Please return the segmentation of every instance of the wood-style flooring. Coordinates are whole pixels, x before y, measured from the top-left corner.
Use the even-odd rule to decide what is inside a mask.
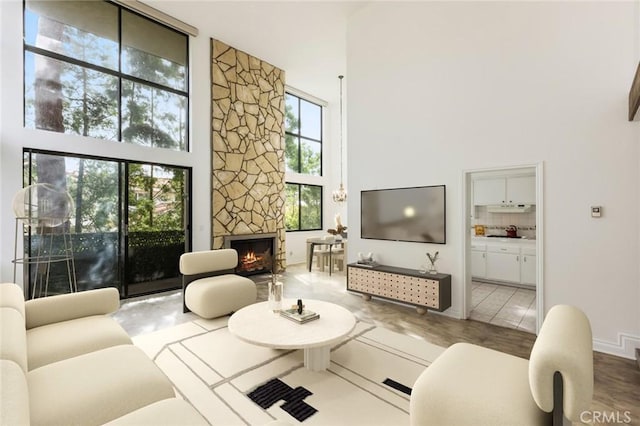
[[[404,334],[418,336],[438,345],[446,347],[457,342],[469,342],[528,359],[536,335],[522,331],[471,320],[458,320],[430,312],[425,315],[419,315],[414,308],[374,299],[366,303],[360,296],[346,291],[346,281],[344,273],[334,273],[330,278],[327,272],[307,272],[303,265],[290,266],[284,276],[286,298],[309,298],[330,301],[350,309],[359,320],[369,322]],[[640,425],[640,374],[635,361],[595,352],[594,357],[595,388],[591,410],[609,414],[619,412],[619,420],[625,420],[624,413],[628,412],[633,424]],[[121,310],[114,316],[132,336],[145,333],[195,319],[194,314],[182,314],[182,301],[180,291],[124,301]],[[258,284],[258,299],[266,300],[266,277],[262,276],[255,279]],[[594,422],[590,424],[608,424],[612,423]],[[587,415],[586,420],[592,419]]]

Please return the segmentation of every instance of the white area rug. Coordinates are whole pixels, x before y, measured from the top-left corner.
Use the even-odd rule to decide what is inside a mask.
[[[186,399],[213,425],[263,425],[275,419],[282,420],[292,424],[317,425],[409,425],[409,395],[383,383],[387,378],[410,388],[421,373],[445,349],[420,339],[399,334],[386,329],[360,322],[348,337],[332,349],[330,369],[325,372],[311,372],[304,368],[302,351],[288,351],[268,349],[243,342],[228,332],[227,317],[213,320],[198,320],[134,338],[134,343],[146,352],[167,375],[173,383],[179,395]],[[246,395],[274,378],[278,378],[291,388],[303,387],[312,394],[304,397],[303,402],[317,411],[301,423],[281,408],[285,401],[281,400],[264,410]]]

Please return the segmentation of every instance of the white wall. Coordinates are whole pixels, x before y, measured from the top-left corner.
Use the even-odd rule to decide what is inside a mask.
[[[0,241],[0,280],[7,281],[12,279],[13,270],[10,261],[13,256],[13,215],[10,204],[14,193],[21,187],[22,149],[26,147],[111,157],[116,156],[134,160],[149,161],[193,167],[193,208],[194,250],[210,248],[210,192],[210,37],[216,38],[265,60],[286,71],[287,84],[328,101],[327,145],[325,149],[327,194],[339,178],[337,167],[333,166],[338,154],[334,148],[338,142],[339,116],[337,112],[338,92],[337,75],[344,74],[346,65],[345,48],[346,17],[353,6],[340,4],[252,2],[146,1],[150,5],[200,29],[200,36],[190,39],[191,85],[191,153],[147,149],[130,145],[27,129],[22,128],[22,1],[4,0],[0,3],[0,35],[2,40],[0,82],[1,91],[0,170],[0,234],[4,237]],[[325,204],[328,208],[325,218],[333,216],[328,197]],[[300,252],[305,247],[293,245],[288,251]]]
[[[640,343],[639,228],[639,163],[640,123],[627,123],[627,96],[638,61],[638,12],[635,3],[589,2],[439,2],[373,3],[354,13],[349,19],[347,42],[349,85],[349,178],[351,197],[348,206],[350,230],[350,260],[354,261],[357,251],[374,251],[381,263],[418,268],[426,251],[440,250],[439,270],[453,274],[453,305],[449,314],[457,316],[461,314],[464,237],[462,227],[462,171],[544,162],[545,226],[545,309],[562,302],[577,305],[590,316],[597,349],[631,356],[634,342]],[[360,206],[358,192],[365,189],[439,184],[447,185],[447,242],[445,246],[377,241],[359,239]],[[604,218],[592,219],[588,211],[591,205],[604,205]]]

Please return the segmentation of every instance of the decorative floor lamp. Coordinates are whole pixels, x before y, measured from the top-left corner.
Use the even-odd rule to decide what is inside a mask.
[[[68,192],[61,190],[50,184],[43,183],[28,186],[17,192],[13,199],[13,208],[16,219],[14,249],[14,283],[16,280],[18,264],[29,265],[29,273],[31,273],[31,267],[35,268],[35,276],[31,294],[31,298],[48,295],[51,264],[65,261],[70,292],[77,292],[77,286],[73,248],[68,221],[73,210],[73,201]],[[18,237],[30,236],[28,250],[24,250],[24,257],[18,257]],[[22,223],[22,232],[18,232],[20,223]]]

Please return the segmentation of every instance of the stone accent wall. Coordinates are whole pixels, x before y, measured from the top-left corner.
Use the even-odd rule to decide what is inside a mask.
[[[285,197],[284,192],[284,113],[285,109],[284,72],[268,63],[216,40],[211,39],[212,75],[212,215],[212,245],[213,249],[222,248],[224,235],[243,235],[263,233],[277,233],[278,247],[275,256],[277,272],[286,268],[284,212]]]

